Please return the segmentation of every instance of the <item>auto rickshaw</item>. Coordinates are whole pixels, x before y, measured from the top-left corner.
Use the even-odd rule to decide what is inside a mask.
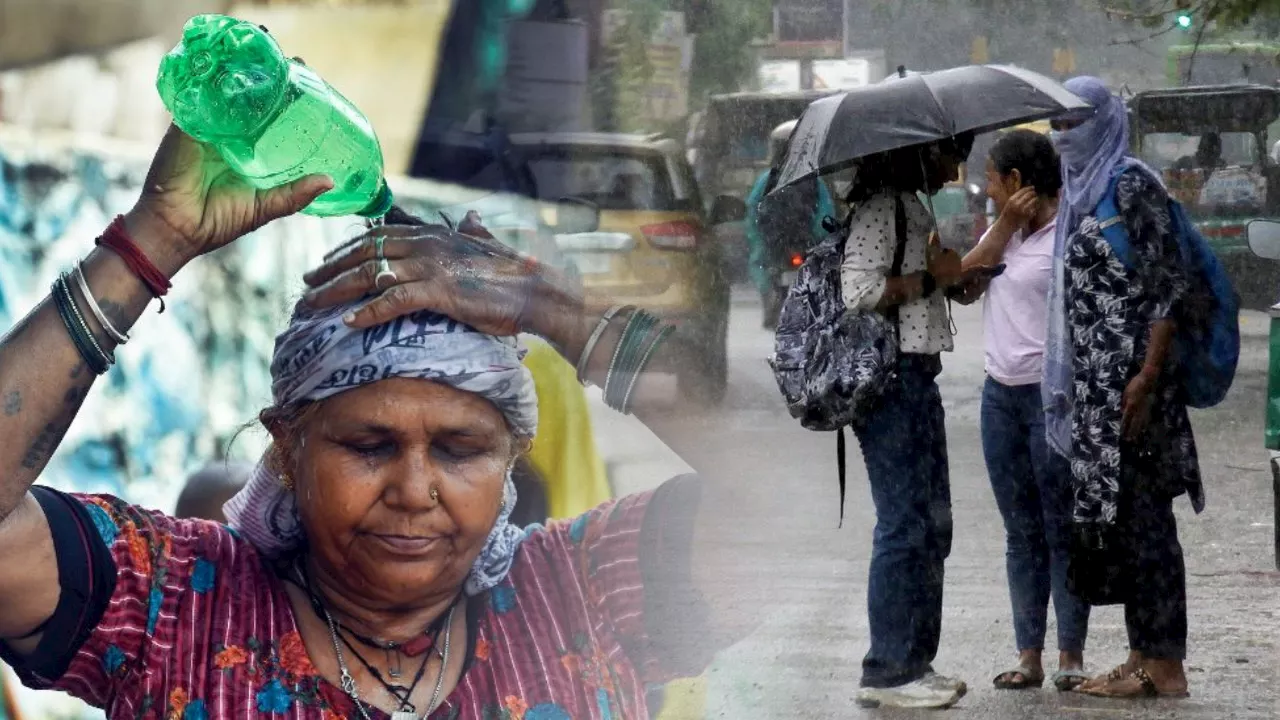
[[[1274,540],[1277,569],[1280,569],[1280,301],[1269,308],[1270,320],[1268,362],[1268,381],[1265,408],[1264,445],[1271,455],[1270,464],[1273,484],[1274,506]],[[1247,239],[1251,252],[1261,259],[1280,262],[1280,222],[1271,220],[1254,220],[1247,225]],[[1273,287],[1273,294],[1280,297],[1280,285]]]
[[[1172,196],[1181,202],[1222,263],[1241,297],[1242,308],[1267,310],[1276,299],[1276,289],[1280,287],[1280,263],[1251,253],[1245,227],[1254,218],[1280,218],[1280,169],[1269,155],[1268,129],[1280,119],[1280,89],[1259,85],[1225,85],[1162,89],[1138,93],[1129,100],[1132,148],[1135,154],[1161,173]]]

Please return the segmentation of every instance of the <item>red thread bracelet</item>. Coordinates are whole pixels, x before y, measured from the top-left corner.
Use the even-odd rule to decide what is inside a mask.
[[[96,245],[110,249],[122,258],[131,270],[147,287],[151,294],[161,301],[160,313],[164,311],[163,297],[172,286],[170,280],[145,255],[129,235],[122,215],[117,215],[101,236],[96,239]]]

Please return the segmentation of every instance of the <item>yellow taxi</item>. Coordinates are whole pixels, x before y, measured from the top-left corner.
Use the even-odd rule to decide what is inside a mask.
[[[730,290],[716,242],[691,169],[678,143],[656,136],[603,133],[513,134],[511,144],[532,176],[538,197],[546,202],[568,197],[593,204],[600,212],[596,231],[555,236],[564,266],[579,277],[587,290],[598,290],[620,303],[639,305],[680,326],[683,334],[694,342],[699,356],[686,363],[678,381],[682,392],[706,402],[719,402],[725,390],[727,373],[726,348]],[[729,217],[738,211],[731,203],[713,212]]]

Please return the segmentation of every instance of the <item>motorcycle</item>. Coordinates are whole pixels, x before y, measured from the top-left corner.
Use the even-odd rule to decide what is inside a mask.
[[[800,246],[794,242],[789,242],[787,247],[777,248],[771,254],[771,261],[767,269],[768,282],[766,289],[762,291],[762,324],[765,329],[772,330],[776,329],[782,306],[803,262],[808,246]]]

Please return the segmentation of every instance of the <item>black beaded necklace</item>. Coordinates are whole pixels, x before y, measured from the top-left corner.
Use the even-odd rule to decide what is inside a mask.
[[[344,644],[347,636],[367,647],[383,651],[386,655],[390,680],[399,680],[404,676],[400,656],[413,657],[424,655],[429,659],[431,650],[435,649],[438,655],[437,641],[441,634],[452,610],[462,598],[462,593],[459,593],[441,615],[431,622],[418,637],[402,642],[382,640],[358,632],[337,620],[332,621],[343,636]],[[323,602],[311,586],[308,576],[297,559],[293,569],[298,578],[300,586],[307,594],[313,609],[319,619],[327,621],[329,615],[326,611]]]

